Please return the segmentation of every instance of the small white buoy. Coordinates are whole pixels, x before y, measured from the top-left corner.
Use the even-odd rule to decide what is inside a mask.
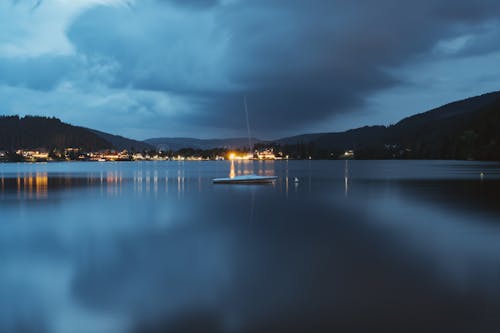
[[[480,178],[483,179],[484,177],[484,173],[482,172],[480,172]]]
[[[296,177],[294,177],[293,182],[295,183],[299,183],[299,179]]]

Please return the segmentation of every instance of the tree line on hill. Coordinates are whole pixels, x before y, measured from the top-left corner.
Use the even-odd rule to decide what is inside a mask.
[[[495,92],[456,102],[416,115],[406,118],[391,126],[369,126],[338,133],[326,133],[287,138],[276,141],[277,149],[281,149],[287,154],[306,159],[308,155],[314,158],[338,158],[345,150],[354,150],[356,159],[441,159],[464,160],[489,160],[500,161],[500,92]]]
[[[37,149],[42,148],[50,150],[57,149],[64,149],[70,147],[77,148],[81,148],[88,151],[96,151],[106,149],[111,149],[114,147],[107,141],[85,128],[66,124],[55,118],[32,116],[18,117],[20,116],[0,116],[0,150],[11,152],[21,149]]]
[[[341,159],[345,151],[352,150],[356,159],[441,159],[466,160],[491,160],[500,161],[500,92],[494,92],[448,104],[432,110],[406,118],[391,126],[368,126],[337,133],[324,133],[308,134],[267,142],[255,140],[255,149],[272,149],[292,159]],[[64,123],[55,118],[31,116],[0,116],[0,154],[0,159],[15,160],[14,152],[19,149],[32,149],[45,148],[50,152],[63,150],[67,148],[78,148],[84,151],[121,150],[135,151],[166,156],[198,156],[204,158],[212,158],[225,155],[230,148],[204,148],[188,147],[160,152],[161,148],[151,144]],[[197,145],[202,146],[204,140],[197,140]]]

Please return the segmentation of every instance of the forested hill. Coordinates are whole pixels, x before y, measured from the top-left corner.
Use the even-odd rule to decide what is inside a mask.
[[[495,92],[448,104],[442,107],[404,119],[388,129],[390,140],[411,150],[410,157],[417,158],[442,159],[465,159],[488,160],[500,160],[500,92]]]
[[[277,140],[277,144],[288,147],[289,153],[294,155],[294,145],[302,150],[301,155],[308,155],[318,158],[326,158],[340,154],[346,150],[355,150],[357,158],[382,158],[445,159],[500,160],[500,92],[494,92],[451,103],[429,111],[406,118],[391,126],[368,126],[343,132],[333,133],[309,134]]]
[[[131,139],[118,135],[114,135],[107,133],[91,129],[88,129],[111,144],[115,149],[119,151],[126,150],[130,152],[140,152],[144,151],[155,150],[156,148],[152,145],[148,143],[143,141],[139,141]]]
[[[62,122],[56,118],[52,118],[33,116],[20,117],[18,116],[0,116],[0,150],[4,150],[13,151],[19,149],[35,149],[39,148],[54,149],[62,149],[70,147],[75,148],[82,148],[89,151],[94,151],[113,148],[112,144],[96,134],[89,130],[84,128],[67,124]]]
[[[272,143],[253,139],[252,142],[261,145],[271,145],[293,158],[338,158],[345,150],[355,150],[355,158],[366,159],[406,158],[413,159],[451,159],[500,160],[500,92],[494,92],[448,104],[432,110],[406,118],[391,126],[369,126],[338,133],[324,133],[308,134],[276,140]],[[107,149],[137,151],[168,148],[174,150],[177,146],[204,149],[210,146],[232,148],[247,145],[247,139],[202,140],[181,138],[173,139],[157,139],[142,142],[63,123],[59,119],[33,116],[20,117],[16,116],[0,116],[0,150],[7,150],[47,148],[47,149],[82,148],[88,151],[95,151]]]

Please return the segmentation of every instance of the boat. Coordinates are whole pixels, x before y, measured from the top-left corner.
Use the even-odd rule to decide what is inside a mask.
[[[214,184],[268,184],[273,183],[279,178],[276,176],[263,176],[251,174],[252,175],[242,175],[233,177],[221,178],[216,178],[212,180]]]
[[[279,178],[276,176],[264,176],[252,174],[235,176],[234,163],[234,159],[231,159],[231,169],[229,177],[223,178],[216,178],[212,179],[213,184],[268,184],[273,183]],[[249,120],[247,107],[246,96],[244,98],[244,102],[246,118],[249,145],[250,151],[252,146],[251,140]]]

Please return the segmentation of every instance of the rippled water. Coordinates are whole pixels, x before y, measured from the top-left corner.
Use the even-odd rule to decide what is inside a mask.
[[[0,332],[444,332],[489,332],[498,330],[500,319],[500,165],[494,163],[430,161],[318,161],[236,162],[197,162],[0,164]],[[211,178],[252,173],[280,176],[276,185],[212,185]]]

